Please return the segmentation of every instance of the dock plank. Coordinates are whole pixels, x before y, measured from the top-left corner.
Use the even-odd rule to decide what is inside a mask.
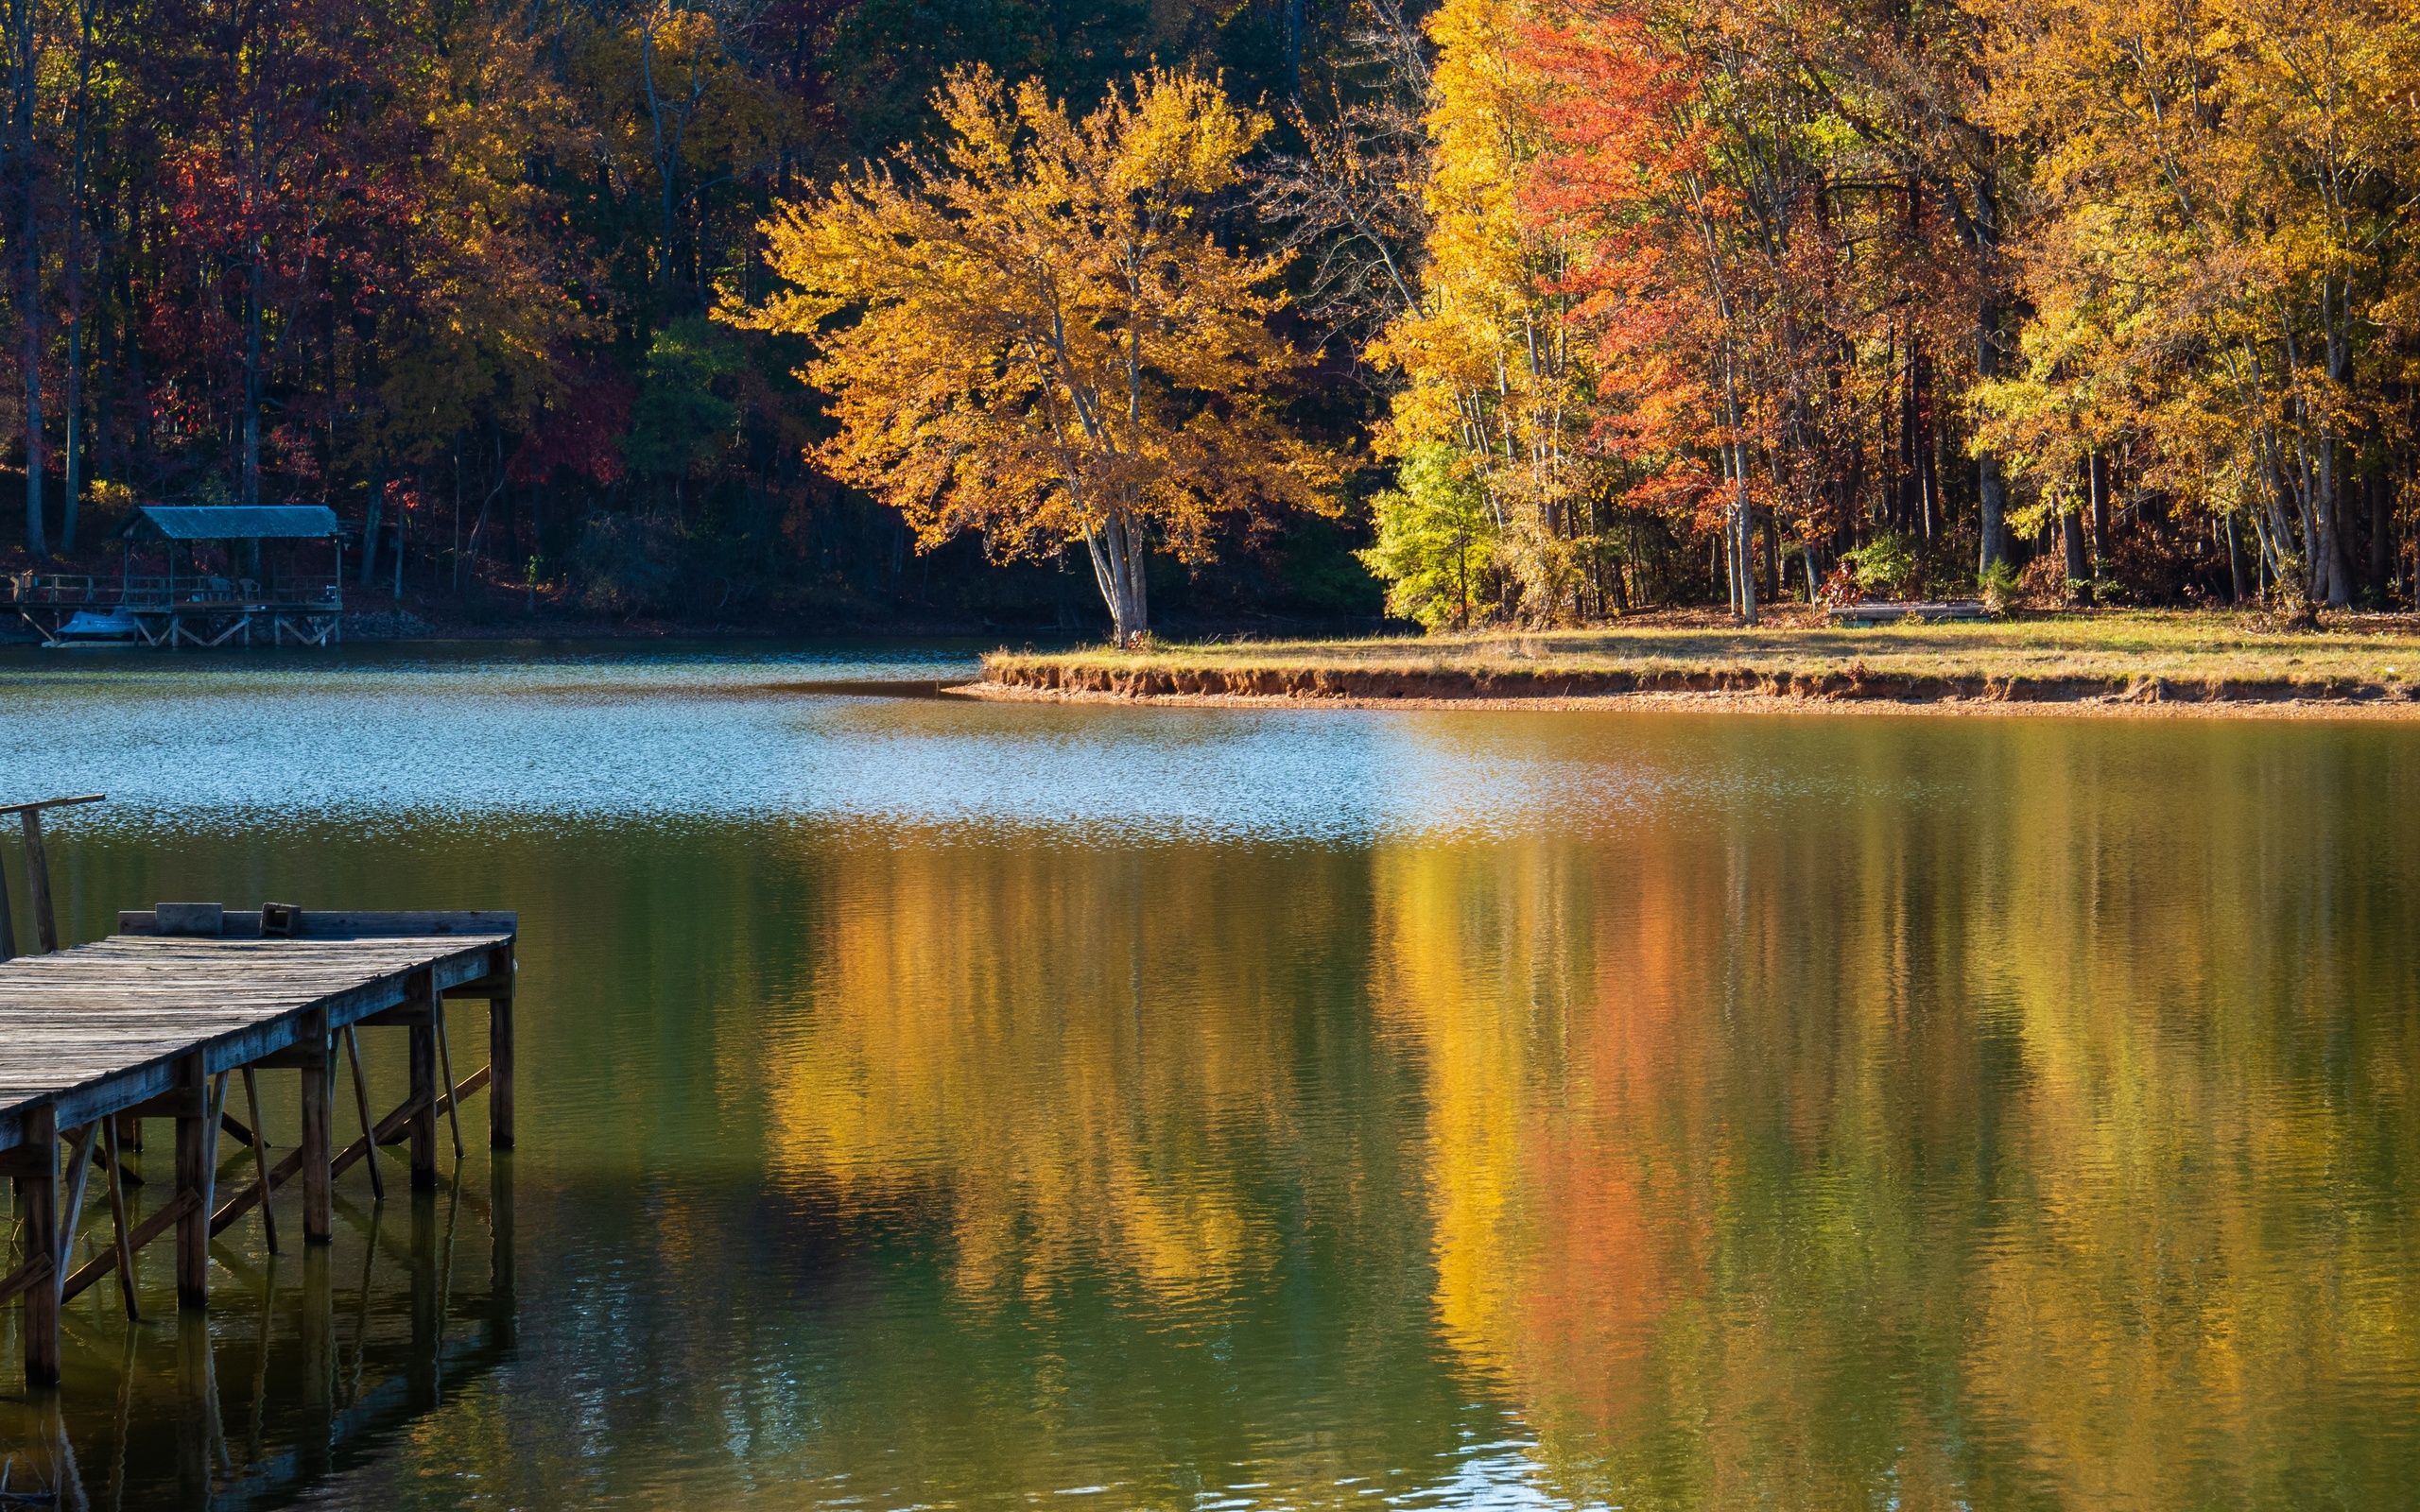
[[[473,915],[480,929],[302,936],[118,935],[73,949],[0,962],[0,1150],[23,1143],[31,1110],[49,1103],[62,1129],[123,1110],[168,1088],[178,1057],[200,1051],[211,1073],[240,1066],[293,1044],[307,1016],[322,1010],[331,1030],[463,984],[490,980],[497,969],[495,953],[514,944],[517,920],[510,914]],[[332,923],[379,916],[316,916]],[[417,923],[445,915],[391,916]]]

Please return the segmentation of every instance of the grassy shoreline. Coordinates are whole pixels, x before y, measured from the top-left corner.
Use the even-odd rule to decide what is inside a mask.
[[[2420,616],[2347,616],[2314,631],[2279,631],[2230,611],[2104,610],[1973,624],[1836,628],[1798,610],[1752,630],[1703,613],[1646,616],[1585,629],[1339,641],[1227,642],[1167,645],[1142,651],[996,652],[985,658],[984,690],[1007,696],[1178,700],[1230,699],[1371,703],[1719,697],[1727,703],[1880,702],[1980,711],[1994,705],[2362,706],[2420,715]]]

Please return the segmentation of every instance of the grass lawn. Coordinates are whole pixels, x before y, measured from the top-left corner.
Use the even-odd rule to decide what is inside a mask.
[[[1208,688],[1245,673],[1442,675],[1531,686],[1559,675],[1626,674],[1651,682],[1679,677],[1717,674],[1735,686],[1761,679],[1910,686],[1970,684],[2076,685],[2075,696],[2152,682],[2209,689],[2234,684],[2290,695],[2307,685],[2313,696],[2420,696],[2420,616],[2339,616],[2316,632],[2270,629],[2237,610],[2104,610],[2023,617],[2001,622],[1835,627],[1802,610],[1786,610],[1754,630],[1704,612],[1652,615],[1585,629],[1294,642],[1236,641],[1162,645],[1141,652],[1090,649],[1056,654],[1000,652],[986,660],[993,681],[1093,686],[1104,675],[1145,691],[1169,691],[1166,675],[1136,682],[1136,674],[1179,675],[1174,691]]]

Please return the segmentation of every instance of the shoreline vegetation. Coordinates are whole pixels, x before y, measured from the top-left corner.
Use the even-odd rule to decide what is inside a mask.
[[[1942,713],[2357,713],[2420,718],[2420,616],[2335,616],[2318,631],[2282,631],[2238,612],[2130,610],[2039,615],[1995,622],[1836,627],[1802,610],[1747,628],[1709,613],[1651,614],[1591,628],[1322,641],[1202,643],[1122,651],[1100,646],[1056,653],[997,651],[984,658],[984,679],[959,691],[978,697],[1156,703],[1411,707],[1715,707],[1780,711],[1827,707]]]

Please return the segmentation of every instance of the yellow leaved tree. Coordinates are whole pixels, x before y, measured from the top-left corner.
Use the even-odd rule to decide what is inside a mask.
[[[1269,129],[1267,117],[1233,107],[1216,81],[1161,70],[1139,76],[1080,121],[1032,81],[1011,88],[979,68],[953,72],[934,100],[950,138],[936,158],[909,150],[843,180],[815,200],[785,205],[766,224],[771,266],[793,287],[752,309],[728,298],[718,314],[736,324],[813,335],[820,355],[800,376],[832,395],[838,432],[820,452],[824,466],[902,511],[924,547],[977,529],[995,557],[1046,556],[1082,541],[1121,645],[1148,627],[1145,553],[1154,543],[1187,560],[1207,557],[1219,517],[1290,506],[1325,511],[1326,465],[1280,422],[1273,398],[1298,359],[1267,327],[1277,265],[1221,249],[1201,211],[1238,180],[1238,162]]]

